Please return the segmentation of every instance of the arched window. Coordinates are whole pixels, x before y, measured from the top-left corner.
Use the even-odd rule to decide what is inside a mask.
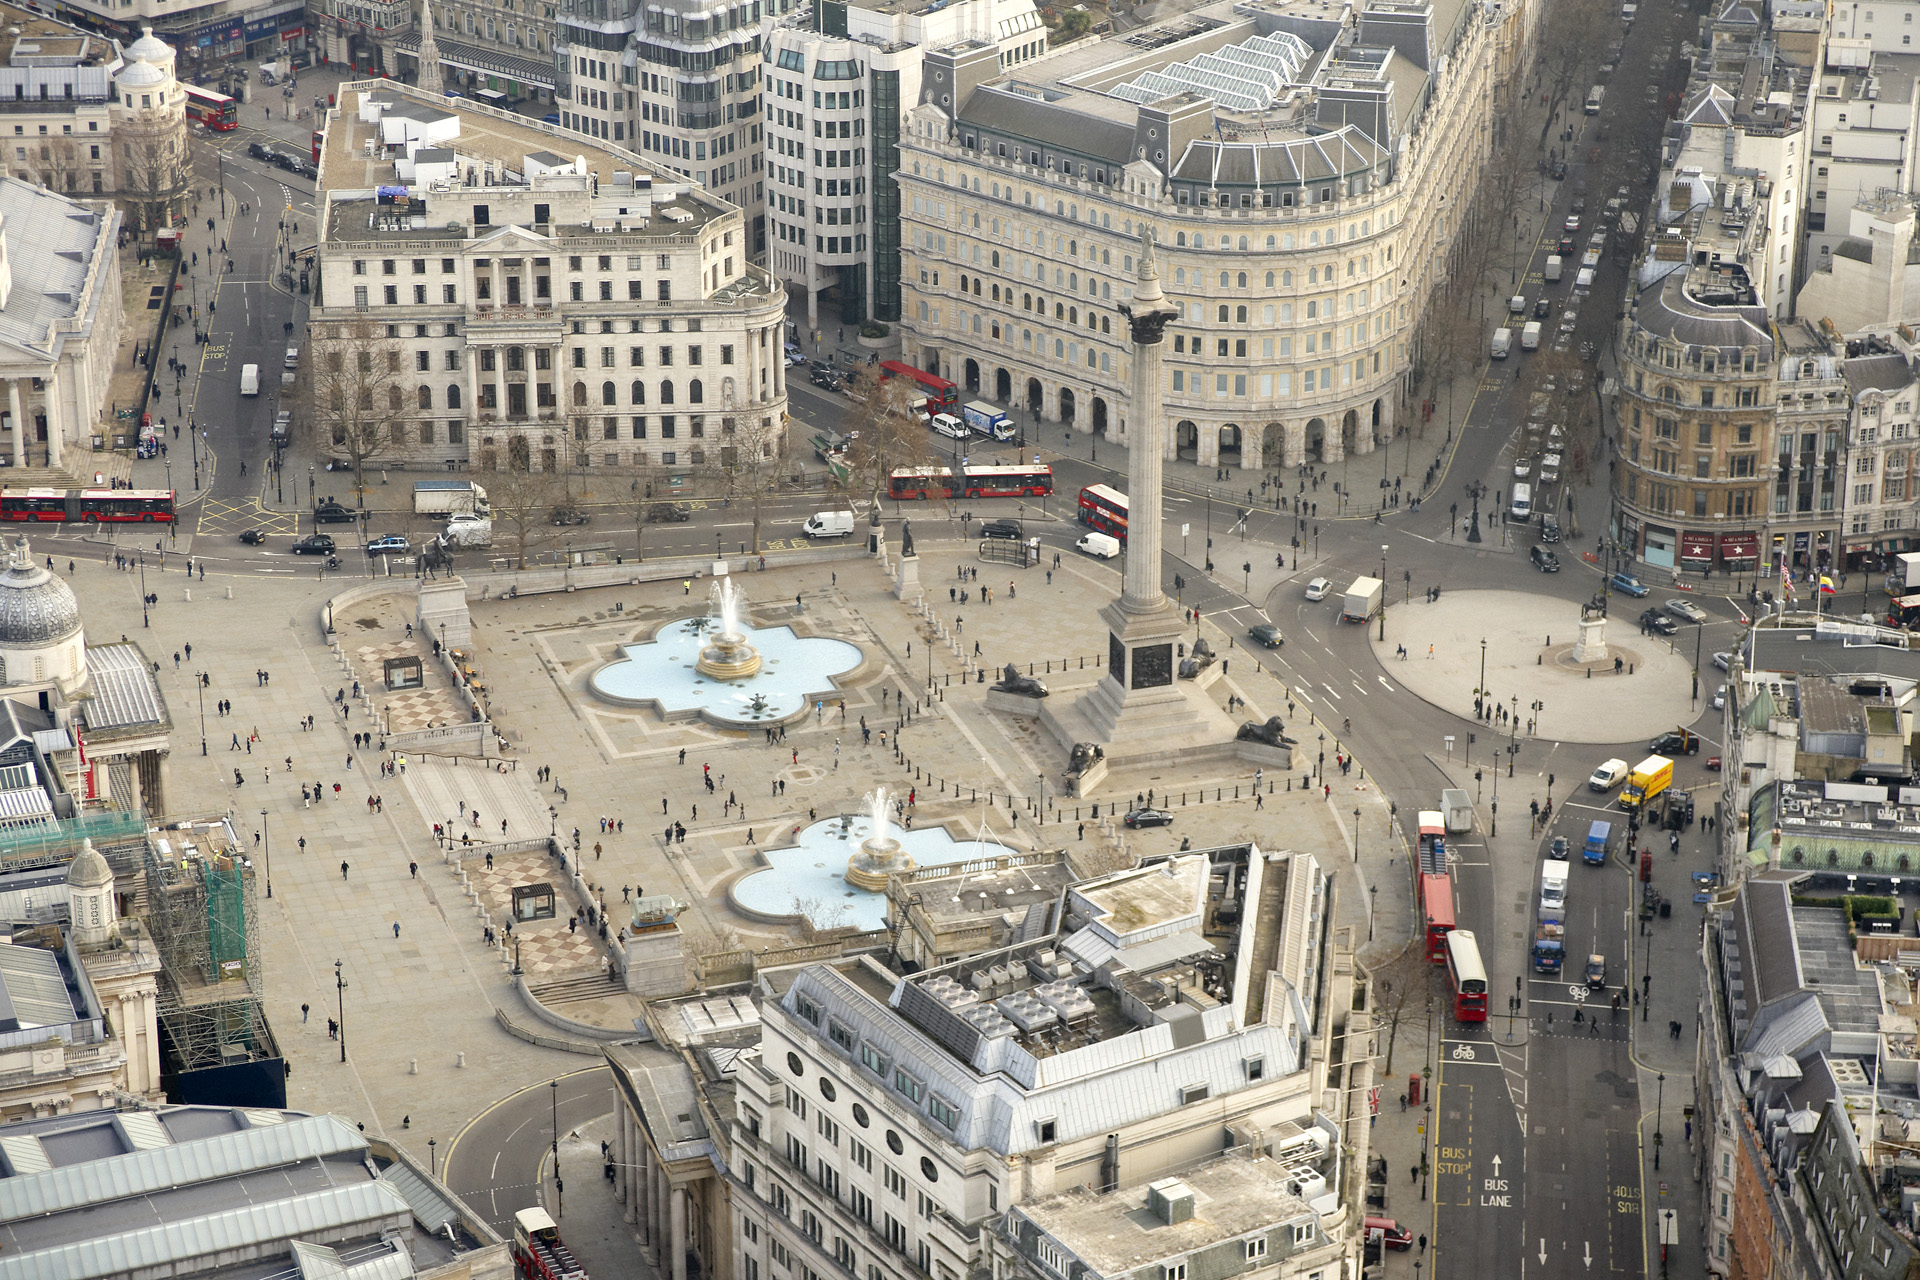
[[[1224,323],[1228,322],[1230,313],[1228,305],[1223,304],[1218,307],[1218,318],[1219,322]]]
[[[432,410],[432,393],[430,387],[423,385],[418,388],[417,401],[420,410]]]
[[[582,382],[576,382],[573,387],[572,396],[572,404],[579,407],[585,407],[588,402],[586,385]]]
[[[1219,275],[1219,286],[1224,289],[1230,287],[1230,273],[1222,271]]]
[[[1236,288],[1244,289],[1248,287],[1248,276],[1246,272],[1237,273],[1236,282]],[[1242,247],[1245,247],[1243,242]]]
[[[689,404],[704,404],[703,382],[699,379],[692,379],[689,384]]]
[[[644,381],[635,379],[630,385],[630,402],[635,405],[645,405],[646,397]]]
[[[617,402],[615,384],[611,381],[606,381],[602,383],[601,394],[603,406],[614,406]]]
[[[1281,271],[1281,283],[1283,287],[1293,287],[1293,282],[1292,272],[1288,270]]]
[[[447,407],[451,409],[458,409],[462,407],[462,393],[459,384],[451,384],[447,391]]]
[[[1276,274],[1270,270],[1265,276],[1265,287],[1270,288],[1275,287],[1276,281]]]
[[[1236,308],[1236,321],[1242,323],[1248,322],[1248,308],[1245,306],[1240,306]]]
[[[660,384],[660,396],[659,403],[663,405],[670,405],[675,403],[674,386],[670,380],[663,380]]]

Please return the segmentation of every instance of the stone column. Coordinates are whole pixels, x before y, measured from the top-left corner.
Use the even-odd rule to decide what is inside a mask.
[[[671,1212],[670,1245],[671,1250],[670,1269],[671,1280],[686,1280],[687,1205],[685,1188],[675,1184],[671,1189]]]
[[[1304,421],[1281,426],[1281,460],[1284,468],[1297,468],[1305,462],[1306,429]]]
[[[1127,613],[1147,614],[1161,610],[1166,604],[1161,586],[1162,531],[1157,504],[1163,487],[1163,446],[1167,432],[1162,396],[1163,330],[1178,313],[1165,302],[1151,242],[1142,254],[1140,282],[1127,317],[1132,331],[1133,355],[1129,405],[1129,494],[1133,502],[1154,504],[1151,518],[1129,522],[1124,582],[1118,608]]]
[[[15,378],[8,381],[9,408],[11,415],[11,443],[14,467],[23,467],[27,465],[25,418],[19,379]]]
[[[657,1164],[651,1147],[642,1136],[640,1144],[640,1181],[638,1191],[637,1219],[643,1250],[650,1264],[658,1266],[657,1243],[659,1238],[654,1217],[657,1207]]]
[[[44,377],[44,400],[47,422],[47,466],[52,467],[61,466],[63,461],[63,423],[65,415],[60,408],[61,384],[58,369],[52,369]]]
[[[497,412],[501,420],[505,421],[507,417],[507,403],[504,369],[505,347],[496,345],[489,348],[494,354],[493,382],[495,389]]]
[[[614,1189],[617,1202],[623,1206],[622,1219],[629,1224],[633,1221],[633,1210],[630,1193],[631,1186],[630,1171],[632,1164],[631,1137],[631,1115],[623,1103],[619,1111],[612,1157],[615,1164]]]
[[[466,385],[464,396],[465,411],[470,423],[477,427],[482,413],[480,367],[480,348],[469,344],[466,348],[466,359],[463,363]]]

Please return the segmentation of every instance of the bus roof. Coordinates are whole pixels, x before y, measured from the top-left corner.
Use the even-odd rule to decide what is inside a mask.
[[[1127,504],[1126,495],[1108,485],[1102,483],[1087,486],[1083,492],[1116,504],[1124,508]]]
[[[1419,811],[1417,820],[1419,832],[1424,835],[1430,832],[1439,833],[1444,833],[1444,815],[1439,811]]]
[[[978,466],[969,464],[964,467],[965,474],[972,476],[1017,475],[1051,473],[1051,467],[1045,464],[982,465]]]

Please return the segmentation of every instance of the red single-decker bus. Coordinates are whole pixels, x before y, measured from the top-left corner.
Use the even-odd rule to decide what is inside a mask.
[[[1127,534],[1128,508],[1127,495],[1105,484],[1096,484],[1082,489],[1078,502],[1078,520],[1082,524],[1125,541]]]
[[[1445,845],[1444,816],[1440,811],[1421,811],[1418,815],[1418,842],[1417,865],[1419,901],[1423,918],[1426,953],[1431,964],[1447,963],[1446,936],[1456,927],[1449,866]]]
[[[882,380],[894,377],[904,377],[916,384],[926,399],[928,414],[948,413],[957,415],[959,389],[955,384],[936,375],[898,361],[883,361],[879,366]]]
[[[212,131],[231,131],[237,128],[237,101],[230,96],[188,84],[183,86],[186,98],[185,115]]]
[[[175,518],[175,492],[170,490],[142,490],[29,488],[0,490],[0,521],[58,523],[123,522],[172,522]]]
[[[1448,935],[1447,946],[1449,975],[1454,997],[1456,1019],[1462,1022],[1485,1022],[1488,1014],[1488,991],[1486,974],[1475,937],[1470,931],[1455,929]]]

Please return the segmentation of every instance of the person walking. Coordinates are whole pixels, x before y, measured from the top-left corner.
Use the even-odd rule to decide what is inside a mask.
[[[340,866],[344,882],[348,879],[349,865],[347,861],[343,860]]]

